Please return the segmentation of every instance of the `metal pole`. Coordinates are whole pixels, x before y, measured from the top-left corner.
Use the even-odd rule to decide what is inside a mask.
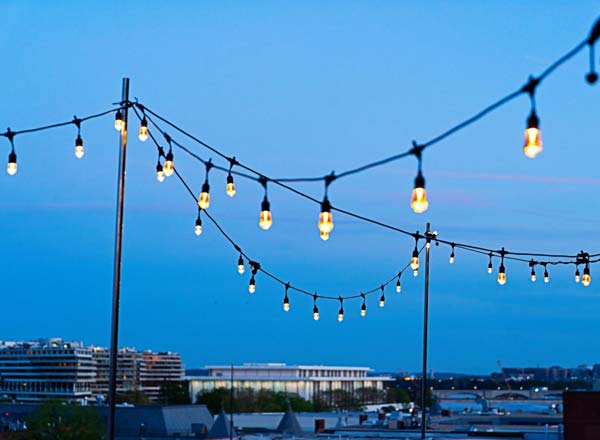
[[[423,339],[423,359],[422,370],[421,393],[421,409],[422,413],[421,428],[421,439],[424,440],[426,431],[426,407],[425,400],[426,396],[427,374],[427,355],[428,333],[428,314],[429,292],[429,274],[430,252],[431,239],[430,236],[431,232],[430,227],[430,223],[427,223],[426,233],[425,234],[427,238],[425,250],[426,250],[425,269],[424,303],[424,316]]]
[[[235,365],[231,364],[231,377],[230,398],[230,440],[233,440],[234,424],[233,415],[234,409],[233,411],[234,395],[234,366]]]
[[[121,261],[122,251],[122,238],[125,184],[126,156],[128,121],[128,108],[126,105],[122,112],[123,116],[124,125],[119,137],[119,146],[120,150],[119,159],[119,169],[115,242],[113,292],[111,337],[110,354],[110,369],[108,399],[107,436],[107,440],[114,440],[115,436],[115,414],[117,371],[118,349],[119,312],[120,298]],[[122,85],[122,92],[121,105],[129,103],[129,78],[123,78]]]

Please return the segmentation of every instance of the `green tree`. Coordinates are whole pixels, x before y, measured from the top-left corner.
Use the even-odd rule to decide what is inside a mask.
[[[86,406],[73,405],[58,401],[45,401],[37,407],[35,411],[27,418],[27,431],[11,436],[10,439],[27,440],[101,440],[104,433],[105,427],[99,408]]]
[[[189,385],[187,381],[164,381],[161,385],[159,395],[159,403],[167,405],[182,405],[191,404],[191,399],[189,393]]]
[[[148,397],[143,391],[139,390],[133,390],[121,393],[118,393],[116,397],[116,403],[125,403],[137,405],[151,404],[152,403]]]

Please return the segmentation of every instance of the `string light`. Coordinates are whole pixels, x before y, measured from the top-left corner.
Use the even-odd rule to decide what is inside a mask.
[[[577,265],[576,267],[575,276],[575,282],[578,283],[580,282],[580,273]]]
[[[283,309],[286,313],[287,312],[290,310],[290,304],[288,296],[288,291],[290,287],[290,283],[286,283],[285,288],[285,294],[283,302]]]
[[[244,259],[243,258],[241,254],[240,255],[238,259],[237,266],[238,272],[240,275],[244,273],[245,271]]]
[[[140,141],[145,142],[148,138],[149,131],[148,128],[148,123],[145,115],[144,114],[143,118],[140,123],[140,127],[138,137]]]
[[[501,257],[501,264],[499,269],[497,281],[499,285],[505,285],[507,280],[506,275],[504,263],[504,260],[505,252],[503,247],[501,253],[500,251]]]
[[[411,207],[415,213],[421,213],[425,212],[428,208],[428,203],[426,195],[425,184],[425,180],[422,174],[421,170],[419,170],[415,180],[414,188],[412,193],[411,202]]]
[[[10,176],[17,174],[17,156],[14,147],[14,134],[9,127],[6,133],[6,137],[9,139],[11,146],[11,151],[8,157],[7,172]]]
[[[264,188],[264,196],[263,200],[261,204],[261,210],[259,218],[259,225],[261,229],[266,230],[270,229],[272,225],[272,215],[270,209],[270,204],[267,197],[267,179],[261,179],[261,183]]]
[[[229,197],[234,197],[236,193],[233,177],[230,172],[227,176],[226,193]]]
[[[449,259],[449,263],[452,264],[454,263],[455,259],[455,252],[454,254],[455,245],[456,244],[452,243],[451,248],[451,253]]]
[[[163,168],[163,167],[160,162],[160,158],[159,158],[157,163],[156,170],[156,175],[158,182],[163,182],[165,178],[165,174]]]
[[[491,252],[489,254],[489,263],[487,269],[488,274],[491,274],[493,270],[492,260],[492,256],[493,256]]]
[[[413,274],[415,277],[418,276],[419,262],[419,252],[417,247],[418,245],[418,234],[415,239],[416,243],[415,242],[415,247],[413,251],[412,256],[410,263],[410,266],[413,270]]]
[[[206,173],[205,180],[202,186],[201,192],[198,199],[198,205],[201,209],[205,210],[209,208],[210,204],[210,188],[208,178],[209,172],[212,166],[212,164],[210,161],[205,164],[206,169]]]
[[[338,318],[337,316],[338,322],[342,322],[344,318],[343,299],[344,298],[340,297],[339,296],[340,308],[338,312]]]
[[[334,226],[333,220],[331,212],[331,205],[326,195],[321,204],[321,211],[319,217],[318,226],[320,233],[320,235],[323,240],[327,240],[331,231],[333,230]]]
[[[537,277],[535,271],[534,266],[532,266],[531,271],[531,281],[534,282],[536,281]]]
[[[174,172],[174,168],[173,161],[174,158],[171,145],[169,145],[169,150],[166,156],[163,169],[164,174],[166,177],[170,177]]]
[[[253,273],[250,279],[249,286],[249,293],[254,294],[256,290],[254,273]]]
[[[81,159],[84,155],[84,150],[83,141],[80,134],[81,122],[82,121],[75,116],[73,120],[73,124],[75,124],[77,128],[77,137],[75,141],[75,146],[74,153],[77,159]]]
[[[396,284],[396,291],[397,293],[401,293],[401,277],[402,273],[401,271],[398,275],[398,276]]]
[[[591,281],[589,263],[586,262],[586,266],[584,267],[582,280],[581,281],[582,285],[586,287],[590,285]]]
[[[531,112],[527,120],[527,126],[525,132],[525,140],[523,149],[526,156],[530,158],[534,158],[543,150],[542,146],[541,135],[539,128],[539,119],[536,113],[535,96],[535,90],[540,80],[530,76],[529,82],[524,86],[523,90],[529,94],[531,102]]]
[[[194,233],[198,236],[200,236],[202,232],[202,226],[201,213],[201,209],[200,211],[199,209],[198,214],[195,224]]]
[[[318,297],[319,296],[315,293],[313,296],[314,305],[313,310],[313,319],[316,321],[318,321],[320,316],[319,314],[319,310],[316,302]]]
[[[360,311],[360,315],[361,317],[365,317],[367,313],[366,302],[366,298],[364,293],[361,293],[362,300],[363,300]]]
[[[548,264],[544,263],[544,281],[545,283],[549,283],[550,280],[548,271],[547,270],[547,265]]]
[[[122,115],[121,109],[118,109],[115,115],[115,123],[114,125],[116,130],[121,132],[122,131],[123,131],[125,127],[125,123],[123,117],[123,113]]]
[[[379,305],[382,309],[385,305],[385,298],[384,287],[382,284],[380,288],[382,293],[380,298]]]

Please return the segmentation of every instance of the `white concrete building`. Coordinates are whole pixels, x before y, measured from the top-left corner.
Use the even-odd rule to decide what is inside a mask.
[[[393,380],[387,376],[367,376],[371,369],[367,367],[350,367],[307,365],[288,365],[281,363],[248,363],[233,367],[233,389],[242,389],[265,390],[295,394],[309,401],[327,396],[331,396],[333,392],[340,390],[354,395],[364,390],[383,391],[383,382]],[[232,366],[207,366],[208,376],[188,376],[191,398],[195,402],[198,393],[221,388],[231,388]]]

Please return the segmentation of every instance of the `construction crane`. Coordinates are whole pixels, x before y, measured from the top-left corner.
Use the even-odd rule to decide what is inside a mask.
[[[512,390],[510,385],[507,379],[507,377],[501,362],[499,359],[497,362],[497,364],[501,371],[503,378],[508,390],[510,391]]]

